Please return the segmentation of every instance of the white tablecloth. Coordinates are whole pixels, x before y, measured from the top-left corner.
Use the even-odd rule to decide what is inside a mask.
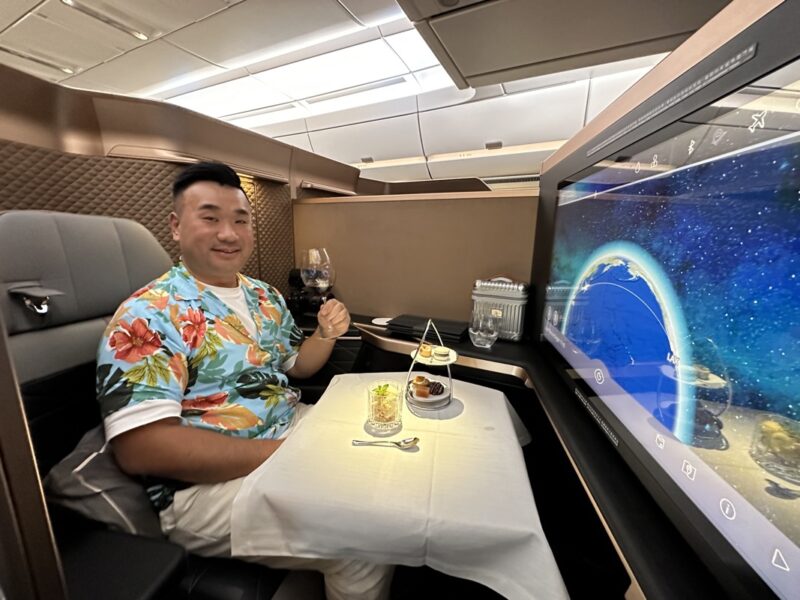
[[[403,406],[403,430],[391,439],[419,436],[420,442],[416,453],[383,447],[353,447],[352,439],[370,439],[363,429],[366,413],[366,388],[375,379],[405,380],[405,373],[343,375],[335,377],[315,408],[297,426],[275,454],[247,477],[234,504],[232,520],[232,555],[295,556],[322,558],[357,558],[379,563],[429,566],[452,575],[477,581],[510,598],[567,598],[566,590],[543,532],[528,481],[524,461],[504,395],[495,390],[455,380],[455,401],[443,413],[430,413],[430,419],[416,416]]]

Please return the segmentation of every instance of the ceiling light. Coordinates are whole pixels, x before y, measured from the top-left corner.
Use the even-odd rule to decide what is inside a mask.
[[[19,50],[16,50],[5,47],[0,47],[0,51],[17,57],[52,69],[57,70],[70,75],[75,73],[75,70],[69,67],[57,64],[56,62],[35,56]]]
[[[432,67],[441,64],[416,30],[412,29],[404,32],[386,37],[385,40],[392,48],[411,71]]]
[[[251,76],[247,76],[233,80],[169,98],[168,102],[214,117],[236,114],[290,102],[291,98],[269,88],[261,81]]]
[[[309,99],[302,103],[307,105],[313,115],[325,114],[353,108],[375,104],[415,95],[419,92],[419,86],[411,75],[406,75],[375,84],[360,87],[346,93],[333,94]]]
[[[335,91],[408,73],[408,69],[383,40],[374,40],[258,73],[254,75],[273,89],[278,90],[297,100],[308,98]]]
[[[61,0],[64,4],[69,6],[91,18],[98,20],[109,26],[132,36],[142,41],[148,41],[149,37],[140,31],[125,24],[75,0]]]
[[[289,121],[304,118],[308,116],[308,112],[304,106],[297,104],[291,104],[289,105],[283,105],[262,111],[255,111],[246,116],[226,119],[230,123],[237,126],[248,129],[253,129],[277,123]]]

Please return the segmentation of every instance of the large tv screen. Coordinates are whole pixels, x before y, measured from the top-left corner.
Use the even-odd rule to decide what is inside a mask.
[[[605,414],[624,429],[779,597],[800,598],[800,59],[690,115],[564,181],[559,186],[553,255],[544,311],[543,334],[570,365],[572,376],[585,381]]]

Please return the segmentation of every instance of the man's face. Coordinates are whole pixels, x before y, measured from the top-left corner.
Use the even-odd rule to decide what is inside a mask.
[[[177,199],[175,211],[169,216],[173,239],[179,243],[183,260],[190,272],[202,282],[212,285],[231,287],[238,285],[236,274],[240,271],[250,256],[254,245],[250,205],[244,193],[240,189],[202,180],[191,185]]]

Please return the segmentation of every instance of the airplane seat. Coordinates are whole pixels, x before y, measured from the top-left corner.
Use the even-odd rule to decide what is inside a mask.
[[[95,389],[96,349],[106,325],[120,303],[132,293],[171,267],[170,257],[146,227],[128,219],[33,210],[0,212],[0,311],[7,330],[9,352],[13,360],[40,478],[71,453],[101,422]],[[55,505],[48,498],[48,508],[62,562],[70,598],[195,598],[210,599],[245,598],[256,600],[271,598],[285,576],[285,572],[235,560],[188,557],[185,550],[161,537],[149,538],[111,529],[86,518],[86,512]],[[75,479],[98,496],[103,496],[84,469]],[[112,459],[106,466],[117,469]],[[157,529],[157,514],[151,514]]]

